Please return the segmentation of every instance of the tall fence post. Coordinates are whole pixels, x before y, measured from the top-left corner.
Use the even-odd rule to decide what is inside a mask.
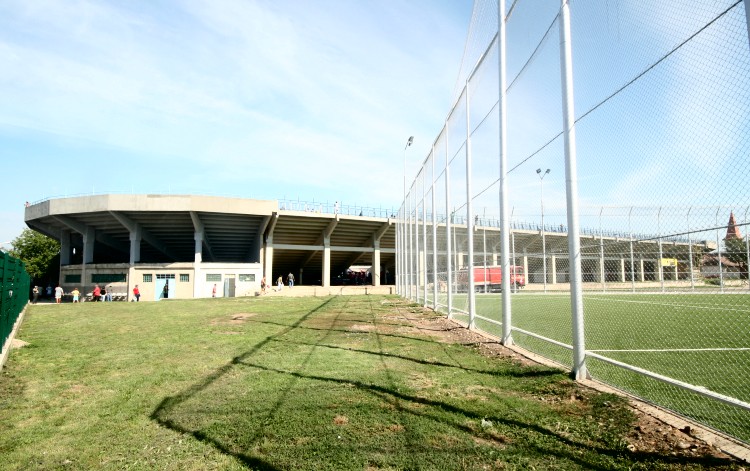
[[[453,294],[453,283],[452,250],[456,248],[451,244],[452,226],[452,213],[449,214],[450,202],[450,167],[448,122],[446,121],[445,128],[445,153],[446,157],[445,162],[445,197],[446,223],[446,262],[447,282],[446,286],[447,294],[447,307],[448,317],[452,318]]]
[[[573,374],[576,380],[586,379],[587,375],[585,360],[584,330],[581,263],[580,229],[578,202],[578,194],[575,123],[573,91],[572,51],[570,29],[570,17],[568,0],[562,0],[560,19],[560,44],[562,87],[563,93],[563,123],[566,170],[567,216],[569,231],[568,243],[569,253],[573,349]]]
[[[432,214],[433,260],[433,275],[432,279],[433,283],[433,310],[437,311],[438,305],[438,277],[437,232],[437,216],[435,188],[435,155],[434,144],[433,144],[431,153],[432,157],[431,161],[432,169],[432,180],[430,185],[431,189]]]
[[[665,291],[664,280],[663,257],[663,249],[661,227],[661,213],[663,208],[659,207],[657,218],[657,224],[658,246],[658,258],[657,263],[658,269],[658,273],[660,284],[661,292],[664,293]]]
[[[599,215],[599,234],[600,242],[599,240],[600,252],[600,273],[602,289],[602,293],[606,293],[606,265],[604,251],[603,233],[602,222],[602,214],[605,207],[601,207]]]
[[[423,228],[422,232],[423,260],[422,264],[423,268],[423,306],[427,308],[428,293],[427,254],[428,254],[427,245],[427,222],[426,199],[426,186],[427,176],[426,167],[424,167],[422,174],[422,222]]]
[[[692,238],[690,222],[690,214],[692,210],[692,206],[688,209],[687,216],[687,234],[688,246],[689,268],[690,283],[691,285],[691,291],[695,291],[695,284],[693,270],[694,272],[693,259],[692,242]]]
[[[472,198],[472,160],[471,137],[470,102],[469,80],[467,79],[465,86],[466,122],[466,143],[465,147],[466,157],[466,209],[467,219],[466,223],[468,259],[467,274],[469,322],[469,328],[472,329],[476,328],[475,321],[476,312],[475,301],[474,258],[474,227]]]
[[[723,270],[722,255],[721,242],[719,234],[720,232],[718,228],[719,226],[719,213],[722,207],[717,207],[715,218],[715,224],[717,228],[716,233],[716,239],[718,259],[719,278],[720,288],[720,292],[723,293],[724,291],[724,283]]]
[[[509,197],[507,169],[507,114],[506,91],[507,87],[506,44],[505,0],[498,0],[498,58],[499,80],[499,104],[498,108],[499,120],[500,196],[501,238],[501,254],[502,326],[502,335],[501,342],[505,345],[513,345],[511,331],[512,323],[510,277],[511,273],[509,259],[510,220],[508,212],[508,201]]]

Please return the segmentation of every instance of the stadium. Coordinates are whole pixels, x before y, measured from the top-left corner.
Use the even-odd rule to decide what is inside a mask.
[[[137,284],[144,300],[212,297],[214,284],[218,286],[217,296],[249,296],[259,292],[263,276],[272,285],[281,276],[285,283],[290,272],[295,276],[296,284],[328,288],[337,275],[354,265],[370,267],[371,286],[392,283],[387,277],[394,272],[395,248],[395,225],[391,218],[363,216],[279,208],[279,202],[191,195],[100,195],[50,199],[27,206],[25,221],[29,227],[61,242],[60,283],[66,293],[77,287],[88,294],[96,284],[109,286],[116,299],[126,299]]]

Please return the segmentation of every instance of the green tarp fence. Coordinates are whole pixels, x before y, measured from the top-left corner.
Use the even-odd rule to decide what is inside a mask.
[[[13,329],[15,323],[21,313],[29,300],[30,286],[30,277],[26,271],[24,263],[20,260],[7,254],[7,253],[0,251],[0,346],[4,347]]]

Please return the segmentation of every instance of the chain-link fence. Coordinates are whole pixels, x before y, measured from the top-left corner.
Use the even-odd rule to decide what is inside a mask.
[[[569,367],[578,379],[590,376],[750,443],[750,306],[750,41],[746,0],[687,1],[683,0],[622,1],[574,0],[558,2],[476,0],[453,108],[409,190],[398,215],[398,291],[404,296]]]

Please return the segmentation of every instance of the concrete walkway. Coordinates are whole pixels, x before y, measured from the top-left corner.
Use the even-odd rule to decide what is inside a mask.
[[[328,287],[316,286],[298,286],[291,288],[284,286],[281,291],[276,291],[276,288],[268,289],[263,296],[282,297],[319,296],[361,295],[372,294],[396,294],[396,287],[393,285],[371,286],[365,285],[341,286],[332,286]]]

